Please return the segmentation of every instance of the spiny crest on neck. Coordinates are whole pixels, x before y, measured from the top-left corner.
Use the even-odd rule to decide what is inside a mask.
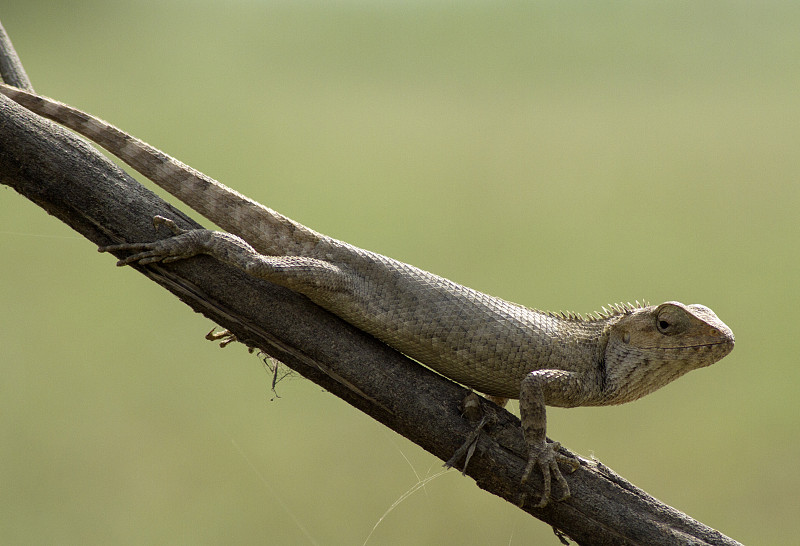
[[[648,307],[649,302],[636,300],[634,303],[628,302],[623,302],[615,304],[609,304],[607,309],[604,305],[601,310],[584,315],[570,311],[559,311],[557,312],[547,311],[542,312],[548,316],[572,322],[593,322],[605,320],[617,316],[630,314],[636,310]]]

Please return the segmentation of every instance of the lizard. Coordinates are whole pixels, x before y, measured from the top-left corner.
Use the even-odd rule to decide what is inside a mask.
[[[98,144],[226,231],[182,230],[171,220],[157,215],[153,225],[169,227],[173,236],[151,242],[114,244],[98,248],[102,252],[132,252],[116,265],[166,263],[205,254],[242,269],[249,275],[289,288],[383,342],[441,374],[504,405],[508,399],[519,399],[520,416],[528,457],[520,481],[525,484],[536,469],[542,474],[542,489],[535,508],[569,498],[571,492],[559,466],[574,470],[580,463],[559,452],[560,445],[546,438],[546,407],[606,406],[631,402],[662,387],[690,371],[714,364],[732,351],[735,339],[731,330],[708,306],[668,301],[655,306],[642,303],[618,304],[589,315],[540,311],[479,292],[413,266],[318,233],[245,196],[104,121],[52,99],[0,83],[0,92],[33,112],[60,123]],[[554,482],[562,494],[553,495]]]

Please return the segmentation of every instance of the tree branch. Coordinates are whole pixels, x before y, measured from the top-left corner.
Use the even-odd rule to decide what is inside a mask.
[[[33,92],[33,88],[30,81],[7,33],[0,22],[0,78],[5,83]]]
[[[133,267],[180,298],[187,305],[234,333],[240,341],[262,350],[445,461],[459,448],[474,428],[459,412],[459,404],[468,391],[423,367],[289,290],[247,276],[238,270],[204,256],[175,263]],[[182,213],[167,204],[73,134],[0,96],[0,180],[98,245],[154,239],[151,218],[158,214],[174,219],[183,228],[199,227]],[[732,545],[739,543],[661,503],[596,462],[581,459],[581,468],[567,477],[573,498],[538,510],[527,504],[522,509],[584,544],[699,544]],[[466,472],[480,487],[515,504],[523,490],[518,483],[527,457],[517,417],[484,402],[484,410],[496,416],[478,437],[477,448]],[[534,502],[537,498],[536,483],[526,496]]]

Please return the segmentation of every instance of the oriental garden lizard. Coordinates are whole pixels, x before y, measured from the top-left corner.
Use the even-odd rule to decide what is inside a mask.
[[[621,304],[588,316],[538,311],[490,296],[399,261],[348,244],[316,232],[248,198],[103,121],[58,102],[2,84],[0,91],[30,110],[62,124],[91,139],[226,231],[182,230],[170,220],[156,216],[155,224],[170,227],[174,236],[159,241],[101,246],[100,251],[133,252],[117,264],[169,262],[204,253],[243,269],[246,273],[301,293],[320,306],[447,377],[498,400],[519,398],[523,435],[528,448],[528,461],[520,480],[526,482],[537,468],[544,478],[538,508],[570,495],[559,465],[575,469],[577,461],[558,452],[558,444],[546,442],[546,405],[564,407],[613,405],[633,401],[666,385],[689,371],[710,365],[730,353],[734,345],[734,334],[707,306],[669,301],[659,305]],[[559,495],[551,494],[551,481],[557,483]]]

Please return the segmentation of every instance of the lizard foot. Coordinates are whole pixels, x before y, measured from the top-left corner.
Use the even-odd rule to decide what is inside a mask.
[[[559,442],[543,443],[539,446],[529,446],[528,461],[521,480],[522,485],[527,482],[534,468],[538,468],[541,472],[543,477],[543,490],[539,501],[533,507],[544,508],[552,499],[556,502],[566,500],[570,495],[569,487],[559,467],[559,463],[566,466],[573,472],[581,465],[577,460],[559,453],[560,446]],[[558,498],[552,498],[551,491],[553,478],[563,494]],[[525,502],[526,495],[524,492],[519,502],[520,506]]]
[[[239,342],[239,340],[235,334],[226,329],[216,332],[216,325],[210,332],[205,335],[205,339],[211,341],[220,341],[220,347],[224,348],[230,344],[235,342]],[[256,348],[248,345],[247,348],[249,353],[251,354],[255,352]]]
[[[216,326],[210,332],[205,335],[205,339],[211,341],[220,341],[220,347],[223,348],[232,343],[238,341],[237,337],[227,329],[224,329],[220,331],[216,331]]]
[[[179,227],[171,220],[161,216],[154,216],[153,223],[156,231],[162,226],[166,226],[173,232],[174,236],[168,239],[164,239],[146,243],[129,243],[104,246],[98,248],[98,252],[134,251],[135,253],[118,261],[116,266],[123,266],[135,263],[143,265],[156,262],[167,263],[191,257],[201,252],[207,239],[212,232],[207,230],[185,230]]]

